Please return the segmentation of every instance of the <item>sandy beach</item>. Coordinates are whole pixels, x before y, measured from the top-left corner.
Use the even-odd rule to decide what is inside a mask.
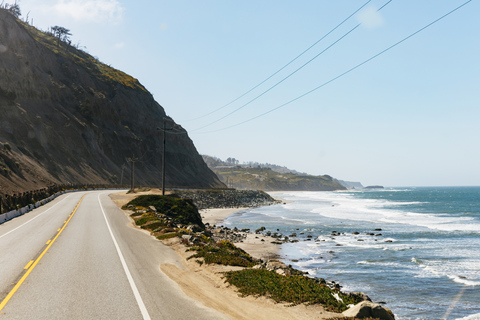
[[[241,242],[235,243],[236,246],[248,252],[253,258],[261,259],[265,261],[271,259],[279,258],[278,253],[281,245],[271,243],[276,241],[275,238],[249,233],[246,239]],[[214,225],[221,226],[223,221],[229,216],[237,212],[248,209],[249,208],[227,208],[225,209],[208,209],[200,210],[203,222],[208,223],[213,226]]]
[[[172,248],[181,257],[185,270],[170,264],[164,264],[159,267],[164,273],[181,287],[185,294],[208,307],[213,308],[225,314],[233,319],[323,319],[339,317],[341,314],[324,311],[323,307],[319,305],[308,306],[302,305],[291,307],[283,303],[276,303],[272,300],[262,297],[240,297],[233,286],[228,285],[223,278],[222,273],[226,271],[243,269],[239,267],[216,265],[200,265],[192,259],[186,260],[193,252],[186,252],[187,247],[177,238],[173,238],[163,242]],[[246,251],[252,256],[259,259],[266,260],[279,258],[279,251],[280,245],[271,243],[275,238],[254,234],[248,234],[246,240],[234,244]],[[236,212],[247,209],[245,208],[230,208],[228,209],[206,209],[200,211],[203,222],[220,226],[225,218]]]
[[[244,210],[249,208],[223,208],[221,209],[207,209],[199,210],[199,212],[201,216],[204,223],[204,224],[208,223],[213,226],[214,225],[222,225],[223,221],[228,217],[234,213],[237,212]]]
[[[236,267],[217,265],[201,265],[192,259],[186,260],[194,252],[186,252],[187,248],[178,237],[162,241],[181,257],[184,268],[179,268],[170,264],[163,264],[158,267],[171,279],[176,282],[185,294],[201,303],[207,307],[215,309],[234,319],[324,319],[342,316],[341,314],[325,311],[323,307],[319,305],[306,306],[301,304],[290,308],[287,304],[277,303],[264,297],[255,298],[251,296],[245,297],[240,297],[233,286],[228,285],[223,279],[222,272],[241,269],[240,267]],[[250,233],[244,241],[234,244],[246,251],[255,258],[266,260],[277,258],[280,246],[271,242],[276,239]],[[206,209],[200,211],[203,222],[219,226],[229,216],[246,208],[230,208],[228,209]],[[138,192],[134,194],[128,194],[122,192],[109,195],[119,208],[135,197],[142,194],[156,194],[155,189],[145,192]],[[128,217],[129,211],[124,211]]]

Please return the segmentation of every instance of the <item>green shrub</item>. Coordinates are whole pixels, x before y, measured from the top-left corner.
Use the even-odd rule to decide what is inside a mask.
[[[11,145],[7,142],[3,144],[4,149],[8,151],[11,151]]]
[[[146,207],[153,206],[155,207],[157,211],[177,220],[183,224],[197,224],[204,230],[204,225],[196,207],[191,199],[181,199],[168,196],[154,195],[142,195],[129,202],[126,206],[128,207],[129,205]]]
[[[152,221],[156,219],[156,217],[151,215],[146,215],[148,216],[143,216],[136,220],[135,219],[135,224],[139,226],[141,226],[150,221]]]
[[[159,240],[163,240],[175,237],[178,237],[184,234],[185,233],[179,232],[173,232],[175,233],[170,233],[164,234],[157,236],[158,241]]]
[[[299,275],[287,276],[280,275],[274,271],[270,271],[263,269],[245,269],[238,271],[230,271],[225,273],[225,278],[227,282],[237,287],[240,294],[244,296],[252,295],[257,296],[265,296],[270,298],[277,302],[285,302],[294,305],[303,303],[312,304],[320,304],[324,305],[326,309],[335,312],[342,312],[346,310],[348,304],[355,304],[360,302],[360,298],[346,294],[336,290],[332,290],[327,286],[318,282],[314,279]],[[343,301],[342,303],[336,299],[333,294],[338,295]]]
[[[153,222],[145,225],[145,224],[141,226],[142,229],[153,230],[157,229],[157,228],[165,226],[165,223],[161,221],[157,221],[159,222]]]
[[[203,258],[206,264],[216,264],[233,266],[250,267],[254,266],[256,263],[250,255],[249,255],[243,250],[235,246],[229,241],[221,241],[216,244],[212,244],[204,246],[196,247],[191,248],[190,251],[196,251],[198,252],[187,259],[198,258]]]

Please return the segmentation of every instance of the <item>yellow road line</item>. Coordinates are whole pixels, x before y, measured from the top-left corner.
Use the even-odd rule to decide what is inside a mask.
[[[50,244],[51,240],[48,240],[46,243],[47,245]]]
[[[54,238],[40,255],[33,263],[23,276],[2,302],[0,304],[0,311],[2,310],[18,289],[26,279],[48,250],[63,231],[73,216],[85,196],[84,194],[77,204],[72,214],[69,219],[65,222],[62,228],[57,230],[58,232],[56,236]]]
[[[34,260],[31,260],[24,268],[24,269],[28,269],[34,262]]]

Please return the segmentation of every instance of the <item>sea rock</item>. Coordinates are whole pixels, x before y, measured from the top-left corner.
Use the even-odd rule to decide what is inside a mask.
[[[362,299],[363,301],[367,301],[372,302],[371,298],[369,296],[362,292],[354,292],[356,293],[351,293],[352,296],[355,296]]]
[[[263,226],[255,230],[255,233],[258,234],[263,231],[267,229]]]
[[[365,318],[369,317],[376,318],[382,320],[394,320],[395,318],[393,314],[389,309],[385,308],[378,304],[373,303],[369,301],[364,301],[356,305],[343,312],[342,314],[347,317],[361,318]]]
[[[276,200],[266,193],[258,190],[224,190],[220,191],[216,190],[208,191],[210,190],[198,191],[183,191],[177,190],[176,195],[180,198],[186,198],[192,200],[199,210],[203,209],[220,208],[256,207],[280,203],[280,201]]]
[[[268,260],[265,266],[267,270],[272,270],[285,269],[286,267],[286,265],[282,262],[278,260],[274,259],[270,259],[272,260]]]
[[[191,225],[189,225],[185,228],[189,231],[192,232],[201,232],[202,230],[203,229],[199,226],[195,224]]]
[[[182,239],[186,240],[186,241],[190,242],[190,241],[192,238],[192,236],[190,235],[182,235]]]

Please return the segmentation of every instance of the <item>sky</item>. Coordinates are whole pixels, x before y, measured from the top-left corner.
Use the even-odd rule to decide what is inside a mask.
[[[55,24],[70,29],[72,42],[100,60],[137,78],[173,119],[187,130],[199,153],[226,159],[231,157],[243,162],[253,161],[280,165],[314,175],[328,174],[339,179],[388,186],[457,186],[480,185],[480,5],[480,1],[452,0],[346,0],[338,1],[316,0],[172,0],[168,1],[84,0],[19,0],[23,18],[44,31]],[[429,26],[433,22],[465,3],[462,7]]]

